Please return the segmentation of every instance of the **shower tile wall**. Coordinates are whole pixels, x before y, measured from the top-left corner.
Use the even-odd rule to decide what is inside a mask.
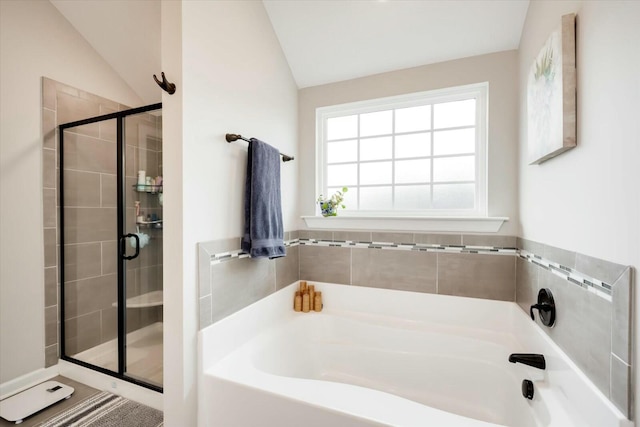
[[[112,305],[116,300],[116,211],[115,190],[116,175],[115,120],[78,127],[65,133],[65,190],[64,194],[66,231],[65,239],[66,305],[66,353],[71,355],[116,337],[116,309]],[[43,171],[43,213],[45,268],[45,367],[56,364],[59,356],[59,262],[60,258],[59,239],[59,162],[57,125],[64,123],[119,111],[128,107],[43,77],[42,81]],[[129,182],[133,177],[135,168],[141,164],[157,170],[162,161],[159,145],[141,147],[137,132],[135,141],[128,142],[127,155],[137,163],[126,169]],[[158,266],[161,259],[161,239],[155,248],[147,251],[147,255],[129,270],[128,276],[133,284],[128,290],[130,295],[141,293],[138,278],[147,275],[158,275]],[[129,331],[162,318],[158,308],[128,310]],[[148,115],[141,123],[151,127],[150,135],[158,140],[160,121]],[[128,206],[133,206],[133,191],[127,192]],[[129,225],[128,230],[135,230],[135,225]]]

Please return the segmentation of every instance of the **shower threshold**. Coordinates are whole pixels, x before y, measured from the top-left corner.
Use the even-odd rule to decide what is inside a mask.
[[[126,375],[130,377],[162,387],[163,381],[163,322],[157,322],[128,333],[126,337],[127,361]],[[75,359],[116,372],[118,371],[118,352],[117,339],[114,339],[71,356]]]

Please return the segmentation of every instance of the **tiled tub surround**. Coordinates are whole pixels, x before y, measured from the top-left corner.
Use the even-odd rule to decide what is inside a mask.
[[[632,385],[632,310],[634,274],[632,268],[531,241],[518,238],[518,246],[521,250],[517,259],[516,301],[525,312],[536,301],[538,289],[549,288],[553,293],[557,309],[556,323],[553,328],[541,327],[567,354],[609,400],[627,416],[632,417],[630,410],[633,402]]]
[[[298,232],[285,232],[284,236],[286,251],[286,257],[272,259],[251,259],[239,249],[241,238],[219,240],[198,244],[199,258],[199,323],[201,329],[253,303],[298,280],[299,276],[298,241]]]
[[[66,334],[66,353],[72,355],[117,337],[117,313],[112,304],[116,301],[117,284],[116,247],[116,140],[115,119],[71,129],[65,133],[65,226]],[[59,261],[59,138],[57,126],[61,124],[127,109],[128,107],[43,77],[42,81],[43,171],[43,214],[45,265],[45,367],[56,365],[59,355],[59,282],[60,278]],[[128,119],[127,134],[127,184],[134,184],[136,171],[140,167],[159,171],[161,163],[160,119],[147,114]],[[140,258],[128,265],[128,296],[134,296],[148,291],[146,283],[161,284],[162,266],[162,239],[158,238],[142,250]],[[162,319],[161,308],[127,309],[128,332]],[[127,229],[135,230],[133,207],[134,191],[127,191]],[[149,212],[157,207],[149,200]],[[147,209],[147,200],[142,200],[143,206]],[[153,148],[147,142],[157,143]]]
[[[326,231],[318,232],[298,231],[285,233],[286,258],[252,260],[240,250],[240,238],[199,243],[199,297],[201,329],[299,279],[386,288],[515,301],[515,237],[506,236],[444,235],[401,233],[336,232]]]
[[[516,301],[527,314],[541,287],[552,289],[558,309],[556,324],[553,328],[541,327],[569,356],[605,395],[628,417],[631,403],[631,370],[632,268],[509,236],[327,231],[306,231],[288,234],[288,256],[274,261],[252,260],[238,249],[240,238],[200,244],[200,329],[299,279],[324,282],[510,301]]]
[[[321,231],[300,231],[300,278],[306,280],[374,287],[511,301],[515,300],[515,237],[504,236],[448,235],[401,233]]]

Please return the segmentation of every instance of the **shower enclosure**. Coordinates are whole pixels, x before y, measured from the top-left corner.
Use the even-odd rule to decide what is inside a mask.
[[[60,326],[61,358],[157,391],[162,391],[163,377],[162,365],[163,241],[162,126],[161,103],[123,111],[59,125],[59,133],[60,264]]]

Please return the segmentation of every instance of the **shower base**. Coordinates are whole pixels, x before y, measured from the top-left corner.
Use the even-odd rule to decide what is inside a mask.
[[[157,322],[127,334],[126,375],[161,387],[163,383],[163,322]],[[74,358],[112,371],[117,372],[118,368],[117,338],[71,356]]]

